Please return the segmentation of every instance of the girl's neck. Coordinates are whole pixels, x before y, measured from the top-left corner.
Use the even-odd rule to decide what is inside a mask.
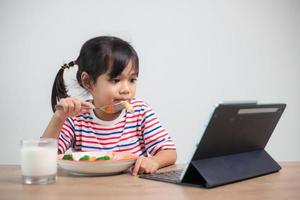
[[[109,114],[104,112],[100,110],[94,110],[94,112],[96,116],[97,117],[102,120],[107,121],[111,121],[117,119],[120,115],[122,111],[112,114]]]

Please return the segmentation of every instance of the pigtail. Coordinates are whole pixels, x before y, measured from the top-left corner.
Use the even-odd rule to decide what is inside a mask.
[[[58,101],[62,98],[65,98],[70,96],[66,93],[68,92],[66,87],[65,82],[63,78],[65,68],[66,69],[68,69],[76,64],[76,61],[71,61],[70,63],[66,64],[63,65],[58,72],[55,78],[52,89],[51,99],[51,103],[53,112],[55,112],[55,107]]]

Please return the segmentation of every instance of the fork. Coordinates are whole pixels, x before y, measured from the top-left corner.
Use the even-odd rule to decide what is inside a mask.
[[[98,109],[103,111],[109,114],[113,114],[118,112],[125,108],[130,112],[134,112],[134,109],[131,104],[127,101],[122,101],[114,104],[101,106],[102,107],[96,107],[92,109],[94,110]],[[63,110],[63,106],[59,105],[56,105],[55,108],[57,110]],[[90,109],[89,107],[83,106],[81,107],[85,109]]]

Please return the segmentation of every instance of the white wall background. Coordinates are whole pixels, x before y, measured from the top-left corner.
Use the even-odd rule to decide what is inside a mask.
[[[211,110],[213,105],[223,100],[235,100],[254,99],[260,102],[280,102],[287,103],[287,108],[267,146],[269,152],[277,161],[300,160],[300,125],[299,121],[300,105],[300,0],[236,0],[178,1],[172,0],[158,1],[122,0],[116,1],[84,0],[80,1],[64,0],[41,1],[37,0],[0,0],[0,63],[1,75],[0,82],[1,96],[0,101],[1,117],[0,164],[12,164],[19,163],[19,142],[21,138],[40,137],[51,116],[50,97],[52,84],[57,71],[62,64],[76,58],[83,43],[92,37],[102,35],[115,35],[131,42],[139,54],[141,65],[141,72],[137,96],[146,100],[156,111],[162,123],[171,134],[177,144],[179,156],[178,162],[187,162],[202,133],[203,127]],[[75,77],[71,78],[74,84]]]

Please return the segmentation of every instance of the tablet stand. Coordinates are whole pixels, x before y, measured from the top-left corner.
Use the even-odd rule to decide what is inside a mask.
[[[188,167],[185,175],[182,180],[182,183],[187,184],[202,185],[209,188],[246,179],[255,177],[279,171],[281,168],[277,162],[264,150],[257,150],[248,152],[208,158],[197,160],[192,161]]]

